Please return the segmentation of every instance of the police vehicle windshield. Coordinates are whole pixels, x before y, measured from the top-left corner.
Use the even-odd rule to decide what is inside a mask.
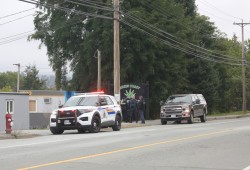
[[[97,106],[99,104],[98,100],[98,96],[89,96],[87,97],[71,97],[64,105],[64,107],[82,106]]]

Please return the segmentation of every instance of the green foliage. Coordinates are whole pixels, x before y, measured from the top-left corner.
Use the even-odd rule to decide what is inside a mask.
[[[0,92],[12,92],[14,90],[10,87],[12,86],[6,86],[2,88],[1,87]]]
[[[0,73],[0,89],[1,89],[0,91],[7,91],[5,90],[10,91],[8,90],[12,91],[16,91],[17,79],[17,73],[15,72],[3,72],[5,73]]]
[[[38,90],[45,89],[45,80],[40,80],[38,76],[39,71],[37,70],[35,65],[31,66],[26,66],[26,67],[25,71],[21,73],[20,78],[20,89],[23,90]],[[2,72],[4,73],[0,73],[0,91],[5,92],[7,92],[16,91],[17,81],[17,72]]]
[[[45,89],[45,82],[44,80],[40,80],[38,76],[39,71],[37,70],[35,65],[26,66],[26,68],[24,72],[23,73],[23,81],[21,85],[21,88],[19,89],[26,90],[40,90]]]
[[[120,29],[120,44],[121,84],[128,83],[150,82],[150,110],[152,117],[156,117],[159,113],[159,101],[166,98],[170,95],[176,93],[202,93],[207,100],[208,104],[209,112],[239,110],[241,103],[241,68],[239,67],[215,63],[188,55],[175,49],[168,42],[163,43],[156,38],[149,36],[143,32],[139,31],[135,28],[141,25],[126,15],[121,16]],[[113,20],[108,20],[80,15],[71,12],[67,12],[42,8],[44,12],[38,12],[34,22],[36,33],[31,38],[39,40],[47,47],[49,59],[51,65],[56,74],[56,89],[65,89],[69,88],[65,75],[67,74],[65,67],[70,62],[70,68],[73,72],[73,78],[70,82],[70,86],[71,90],[90,91],[96,89],[97,69],[97,61],[93,56],[98,48],[102,54],[102,83],[113,82]],[[205,16],[200,16],[196,11],[195,1],[175,0],[158,0],[150,1],[126,0],[121,4],[120,9],[130,15],[142,18],[145,21],[177,37],[184,44],[188,42],[211,50],[225,55],[234,56],[236,60],[240,55],[240,44],[235,36],[232,40],[225,38],[223,34],[218,31],[212,22]],[[74,4],[67,2],[63,2],[60,6],[77,10],[113,17],[112,12],[108,13],[102,10]],[[96,2],[111,4],[111,0],[96,0]],[[132,28],[122,23],[122,21],[131,22],[134,27]],[[52,1],[46,0],[39,0],[46,3],[53,3]],[[250,77],[249,73],[247,80],[249,83]],[[147,32],[151,28],[144,28]],[[247,97],[250,99],[250,92]],[[152,33],[154,37],[157,33]],[[32,73],[36,76],[36,71]]]
[[[62,70],[62,80],[61,85],[62,83],[62,89],[65,90],[69,90],[67,89],[68,85],[67,74],[67,69],[65,66]]]

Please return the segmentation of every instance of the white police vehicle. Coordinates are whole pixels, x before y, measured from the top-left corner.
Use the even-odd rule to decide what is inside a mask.
[[[73,96],[59,109],[53,111],[50,117],[50,131],[54,134],[62,134],[65,130],[69,130],[76,129],[80,133],[84,133],[82,132],[88,131],[92,133],[98,133],[102,127],[103,128],[112,127],[113,131],[118,131],[121,129],[122,115],[120,106],[117,102],[113,96],[103,94],[95,93],[85,93],[79,95]]]

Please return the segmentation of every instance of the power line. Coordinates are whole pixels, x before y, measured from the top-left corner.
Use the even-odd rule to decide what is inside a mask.
[[[204,0],[200,0],[200,2],[207,6],[208,6],[212,9],[214,9],[227,16],[231,18],[232,18],[236,19],[241,20],[241,18],[236,17],[222,10],[208,2]]]
[[[1,19],[5,18],[16,15],[22,13],[35,9],[36,8],[32,8],[25,10],[15,13],[11,14],[1,17],[0,18]]]
[[[183,48],[173,44],[169,44],[168,40],[167,43],[167,44],[171,45],[171,46],[184,52],[188,54],[192,54],[204,59],[215,61],[222,63],[230,63],[223,61],[218,61],[214,59],[209,58],[199,55],[198,54],[191,51],[186,50]],[[35,3],[36,4],[38,5],[39,4],[46,7],[51,7],[51,8],[55,9],[66,10],[71,10],[72,13],[83,14],[81,15],[86,15],[86,13],[81,11],[73,10],[68,8],[64,8],[60,7],[60,9],[57,5],[56,9],[54,6],[52,7],[50,5],[46,4],[46,5],[39,3]],[[20,0],[22,1],[35,4],[34,3],[34,2],[26,1],[28,0]],[[183,44],[179,44],[181,43],[177,41],[172,39],[172,41],[174,41],[180,45],[185,45]],[[162,37],[163,35],[161,31],[160,33],[158,28],[158,33],[159,35],[159,32]],[[230,64],[234,65],[238,65],[235,63],[231,63]],[[129,24],[125,21],[125,22],[127,25]],[[167,34],[169,33],[164,32],[163,33]],[[210,54],[206,53],[204,54],[208,55]],[[224,60],[228,58],[223,58]],[[90,14],[88,13],[87,13],[88,15]],[[95,15],[94,15],[95,17],[97,16]],[[131,23],[130,26],[132,26]],[[165,36],[164,36],[165,38],[167,37]],[[165,41],[164,41],[165,43],[167,42]],[[201,52],[201,51],[197,51],[199,52]],[[145,29],[144,31],[146,32]],[[36,2],[38,1],[34,1]],[[155,33],[157,33],[156,31]],[[194,50],[193,48],[192,50]],[[194,49],[196,50],[198,49]],[[196,51],[194,51],[196,52],[198,52]],[[217,55],[216,57],[218,57]],[[152,28],[151,29],[152,31]],[[159,40],[159,37],[158,38]]]
[[[38,1],[33,0],[27,1],[29,0],[18,0],[20,1],[32,4],[39,5],[43,6],[44,7],[60,10],[67,12],[75,13],[76,14],[81,15],[90,16],[98,18],[107,19],[113,20],[113,17],[109,17],[102,15],[96,14],[85,12],[80,11],[78,10],[66,8],[64,7],[56,6],[52,4],[46,3],[48,4],[38,2]]]
[[[32,34],[27,34],[29,35],[25,35],[13,38],[8,40],[2,41],[1,40],[0,45],[8,44],[8,43],[12,42],[23,39],[24,38],[26,38]]]
[[[93,8],[98,9],[110,11],[115,11],[111,8],[102,7],[95,5],[86,3],[80,2],[82,3],[78,2],[75,2],[70,0],[66,0],[64,1],[68,2],[79,5]]]
[[[9,22],[1,23],[0,26],[16,21],[24,18],[25,18],[29,16],[32,16],[34,14],[28,14],[30,15],[26,15],[22,17],[17,18],[13,20],[7,21]]]
[[[166,38],[171,41],[173,41],[173,42],[183,46],[186,48],[188,48],[192,50],[196,53],[199,52],[199,53],[203,53],[203,55],[208,55],[212,57],[218,58],[228,63],[230,62],[225,60],[234,60],[240,62],[242,61],[240,60],[238,60],[234,58],[235,59],[230,59],[217,56],[212,55],[204,52],[205,51],[196,50],[198,49],[190,48],[190,47],[183,44],[176,40],[173,40],[173,39],[162,34],[164,31],[158,29],[158,28],[151,25],[150,24],[146,25],[145,25],[139,21],[140,22],[136,21],[138,23],[145,27],[147,29],[149,29],[159,35],[164,37],[165,38]],[[176,48],[177,48],[177,45],[173,46]],[[229,63],[234,65],[236,64],[234,63]],[[125,14],[124,14],[125,16],[127,15]],[[170,43],[169,40],[168,43]],[[173,44],[174,43],[170,44],[173,45]],[[178,48],[180,48],[179,45]],[[182,47],[181,47],[182,49],[184,48]],[[169,34],[168,32],[167,34]]]
[[[143,3],[144,6],[157,11],[157,12],[163,16],[169,21],[172,21],[176,23],[185,26],[183,27],[188,27],[191,25],[186,24],[183,22],[183,18],[173,14],[173,13],[170,12],[165,10],[163,7],[155,5],[155,4],[151,2],[153,1],[148,1],[148,0]],[[202,30],[198,27],[195,25],[192,26],[197,30],[195,31],[197,31],[201,34],[198,34],[202,37],[211,38],[215,38],[210,36],[205,35],[206,33],[206,32]],[[171,17],[171,20],[170,19]]]
[[[113,7],[112,6],[112,4],[100,2],[95,1],[91,0],[78,0],[78,1],[91,3],[94,4],[101,6]]]
[[[225,61],[221,61],[213,59],[214,58],[207,57],[203,55],[198,54],[191,51],[189,51],[176,45],[172,44],[168,41],[164,40],[163,39],[156,36],[130,23],[124,20],[121,20],[121,22],[131,27],[132,28],[133,28],[146,34],[157,39],[161,42],[168,45],[169,46],[174,48],[187,54],[189,54],[195,57],[200,58],[205,60],[214,62],[224,64],[235,66],[241,66],[241,64],[234,63]]]
[[[0,41],[6,39],[18,36],[24,34],[32,32],[34,32],[34,30],[29,30],[31,31],[28,31],[17,34],[5,37],[0,38]]]
[[[211,51],[196,45],[192,44],[188,42],[187,42],[189,45],[197,47],[200,49],[204,50],[208,52],[214,53],[217,54],[215,52]],[[224,59],[229,60],[239,61],[238,59],[227,57],[229,56],[225,56],[228,58],[218,57],[220,56],[213,56],[215,57]],[[173,35],[170,36],[174,37]],[[175,39],[174,41],[176,42]],[[168,35],[170,35],[169,33]],[[177,43],[179,43],[178,41]],[[220,53],[219,55],[221,55]],[[161,29],[161,31],[162,31],[162,30]],[[165,31],[165,33],[166,33],[166,32]],[[176,38],[177,37],[175,37],[175,38]],[[203,53],[204,53],[204,52],[203,51]],[[211,54],[210,53],[210,55],[211,55]]]
[[[246,66],[245,50],[244,39],[244,26],[249,25],[250,25],[250,23],[244,23],[243,20],[243,18],[241,23],[234,23],[234,25],[239,25],[241,27],[242,35],[242,95],[243,97],[242,110],[245,114],[246,113],[247,107],[246,108],[247,103],[246,96],[246,73],[245,75],[246,70],[245,66]]]
[[[64,1],[69,2],[71,3],[85,6],[94,8],[99,9],[110,11],[114,11],[114,9],[110,6],[106,6],[97,4],[96,2],[85,0],[78,0],[78,2],[77,2],[70,0],[66,0]]]
[[[6,37],[0,38],[0,45],[2,45],[10,43],[15,41],[20,40],[24,38],[27,38],[33,34],[27,34],[26,33],[32,32],[36,32],[34,30],[32,31],[28,31],[14,35]],[[68,26],[74,25],[82,22],[81,20],[67,25],[65,25],[54,30],[52,31],[56,31],[60,29],[64,28]],[[88,18],[88,20],[94,19],[94,17],[92,18]],[[111,14],[110,13],[110,12],[107,13],[103,15]],[[41,32],[46,32],[44,31],[38,31]],[[1,41],[1,40],[5,40],[6,41]],[[24,35],[21,34],[25,34],[27,35]],[[23,35],[22,36],[20,36],[18,35],[21,35]],[[13,39],[10,39],[8,38],[12,38]],[[15,37],[16,38],[14,38],[11,37]],[[7,40],[4,39],[9,39]],[[16,36],[19,36],[19,37],[18,37]]]
[[[227,18],[224,18],[220,16],[216,15],[212,12],[202,9],[199,9],[199,11],[202,11],[211,15],[219,19],[221,19],[219,20],[226,22],[224,21],[229,22],[230,22],[234,21]]]
[[[136,18],[128,14],[122,14],[126,16],[127,16],[134,21],[139,24],[140,24],[146,28],[149,29],[154,32],[161,36],[163,36],[171,41],[172,41],[180,45],[183,45],[192,50],[194,50],[200,52],[204,54],[207,54],[213,57],[227,60],[231,60],[240,62],[242,60],[240,60],[233,58],[229,58],[228,56],[224,57],[212,55],[213,54],[208,54],[207,52],[213,53],[217,54],[214,52],[201,47],[185,41],[184,42],[192,46],[194,46],[192,47],[186,45],[185,45],[179,41],[178,42],[178,38],[169,33],[166,32],[156,27],[151,24],[148,23],[144,20],[138,17]],[[196,47],[199,49],[195,49],[193,47]],[[165,35],[161,34],[163,33],[167,35]],[[200,51],[203,50],[205,51]],[[171,37],[168,37],[169,36]]]

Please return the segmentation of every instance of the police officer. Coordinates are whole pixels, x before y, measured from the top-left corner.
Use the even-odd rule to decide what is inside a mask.
[[[130,121],[127,119],[129,119],[128,116],[128,106],[126,97],[123,97],[121,101],[121,105],[123,117],[123,120],[126,122]]]
[[[145,108],[144,105],[145,103],[142,96],[139,96],[139,100],[137,104],[140,117],[141,123],[144,124],[145,124],[144,112]]]
[[[129,117],[130,115],[130,122],[131,124],[133,120],[135,120],[137,124],[138,119],[137,116],[138,118],[137,113],[137,102],[134,95],[133,97],[132,95],[132,98],[129,103],[130,113]]]

